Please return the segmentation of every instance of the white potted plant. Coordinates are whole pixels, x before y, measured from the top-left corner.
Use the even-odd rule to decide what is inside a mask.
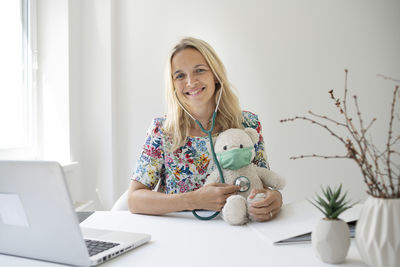
[[[399,87],[400,80],[395,79],[381,75],[384,79],[398,83],[394,87],[388,127],[388,135],[384,148],[378,148],[367,133],[377,119],[371,119],[367,124],[362,118],[357,96],[353,96],[355,107],[357,112],[355,119],[350,115],[347,106],[347,75],[349,71],[345,70],[345,86],[343,99],[336,98],[332,89],[329,93],[343,120],[336,120],[326,116],[317,114],[311,111],[307,112],[312,116],[298,116],[280,121],[285,122],[299,120],[305,120],[324,129],[344,146],[346,154],[329,156],[316,154],[291,157],[291,159],[307,158],[342,159],[349,159],[356,163],[368,188],[367,192],[369,196],[364,204],[356,226],[356,238],[358,250],[362,259],[372,267],[398,267],[400,262],[400,144],[400,133],[394,130],[400,128],[394,124],[400,122],[400,114],[395,112],[396,102],[400,98]],[[339,134],[336,128],[341,128],[348,133],[344,136]]]
[[[317,257],[321,259],[324,262],[332,264],[336,264],[343,263],[347,255],[350,243],[350,232],[347,223],[339,218],[340,214],[354,205],[354,204],[349,205],[349,203],[346,199],[347,192],[342,196],[342,184],[340,186],[332,190],[329,186],[325,189],[321,187],[323,194],[323,198],[317,194],[314,200],[309,202],[319,209],[323,213],[325,217],[318,222],[311,235],[312,245]]]

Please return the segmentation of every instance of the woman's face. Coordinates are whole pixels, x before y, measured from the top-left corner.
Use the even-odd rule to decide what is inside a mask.
[[[172,59],[172,76],[174,87],[178,96],[179,100],[187,104],[191,108],[197,108],[201,107],[214,109],[215,103],[214,95],[215,91],[215,78],[213,73],[202,54],[195,49],[187,48],[176,53]]]

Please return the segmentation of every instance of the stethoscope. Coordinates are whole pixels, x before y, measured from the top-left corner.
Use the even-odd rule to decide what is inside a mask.
[[[210,130],[205,130],[201,123],[196,119],[184,108],[175,92],[176,97],[178,102],[181,107],[198,125],[203,133],[207,134],[209,139],[212,157],[217,167],[219,174],[221,183],[225,183],[225,181],[221,167],[218,160],[214,149],[214,145],[212,139],[212,133],[214,129],[216,116],[218,108],[223,91],[223,86],[220,81],[220,92],[215,110],[214,110],[211,121],[212,122]],[[241,176],[235,179],[234,184],[240,186],[239,192],[246,192],[250,187],[250,182],[247,177]],[[204,217],[197,214],[197,210],[193,210],[192,212],[194,216],[198,219],[203,220],[209,220],[214,218],[221,212],[215,211],[212,215]]]

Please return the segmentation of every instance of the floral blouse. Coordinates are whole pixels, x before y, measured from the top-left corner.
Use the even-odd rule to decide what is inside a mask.
[[[132,179],[138,181],[153,190],[160,181],[158,191],[169,194],[173,194],[191,191],[198,189],[204,184],[208,176],[216,169],[211,152],[208,136],[197,137],[191,136],[187,137],[185,145],[172,152],[168,152],[166,148],[171,147],[171,142],[167,134],[164,134],[163,129],[164,118],[154,118],[147,134],[146,139]],[[260,167],[269,168],[265,152],[263,138],[261,134],[261,125],[256,114],[247,111],[243,111],[243,126],[246,128],[250,127],[256,129],[259,134],[259,141],[255,145],[256,155],[253,162]],[[214,144],[217,134],[212,137]]]

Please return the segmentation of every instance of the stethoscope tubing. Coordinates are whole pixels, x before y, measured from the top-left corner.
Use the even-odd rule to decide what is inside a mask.
[[[213,158],[214,161],[217,167],[219,174],[221,183],[225,183],[225,180],[223,176],[222,170],[221,168],[214,149],[214,146],[212,138],[212,131],[214,130],[216,114],[217,110],[216,112],[215,110],[212,116],[212,125],[210,129],[211,130],[205,130],[201,124],[198,120],[194,120],[199,126],[204,133],[207,133],[209,138],[211,151]],[[209,220],[214,218],[220,213],[219,211],[215,211],[212,215],[204,217],[199,215],[196,212],[199,210],[193,210],[192,212],[194,216],[198,219],[203,220]]]
[[[192,116],[184,107],[180,102],[179,98],[176,95],[177,99],[178,103],[181,107],[199,126],[202,131],[203,132],[207,134],[209,139],[212,157],[217,167],[219,174],[221,183],[225,183],[225,180],[218,160],[214,149],[214,146],[212,138],[212,133],[214,129],[216,116],[218,109],[223,90],[223,85],[221,81],[220,84],[220,89],[221,91],[218,98],[216,107],[213,113],[212,118],[212,124],[210,130],[205,130],[199,121]],[[215,211],[212,215],[204,217],[197,214],[196,212],[200,210],[193,210],[192,212],[194,216],[198,219],[203,220],[210,220],[214,218],[220,213],[219,211]],[[175,93],[176,94],[176,90]]]

